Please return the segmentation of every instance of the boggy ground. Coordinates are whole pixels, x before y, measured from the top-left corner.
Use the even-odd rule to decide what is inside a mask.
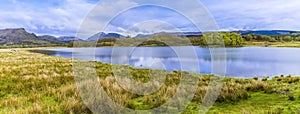
[[[76,91],[77,86],[74,80],[72,68],[72,60],[29,52],[25,50],[21,50],[17,52],[13,51],[0,51],[0,113],[92,113],[82,101],[79,92]],[[278,76],[271,79],[267,77],[260,79],[256,78],[250,79],[242,79],[224,78],[221,92],[212,108],[207,113],[300,113],[300,88],[299,77],[295,76]],[[166,80],[159,89],[158,91],[149,95],[139,95],[131,93],[122,88],[116,81],[113,75],[117,75],[112,72],[112,65],[96,62],[92,62],[95,66],[99,82],[108,95],[117,103],[129,108],[143,110],[157,107],[165,103],[177,92],[183,92],[177,90],[181,76],[189,76],[193,79],[198,79],[199,83],[196,89],[196,93],[192,101],[183,113],[198,113],[203,99],[207,90],[210,80],[218,79],[218,77],[207,75],[192,74],[185,72],[169,72],[156,70],[142,69],[135,69],[128,67],[134,79],[141,83],[145,83],[149,81],[151,76],[150,73],[158,75],[166,75]],[[171,105],[164,110],[160,110],[160,112],[175,110],[181,106],[175,105]],[[184,102],[177,99],[177,103]],[[105,106],[109,109],[114,107]]]

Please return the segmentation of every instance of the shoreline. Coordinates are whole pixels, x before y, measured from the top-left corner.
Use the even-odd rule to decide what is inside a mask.
[[[245,41],[242,46],[225,46],[225,48],[234,48],[251,47],[260,47],[283,48],[300,48],[300,42],[293,41],[291,42],[274,42],[256,41]],[[52,46],[54,47],[43,46],[25,47],[26,48],[11,46],[13,47],[7,46],[5,47],[0,47],[0,50],[5,49],[27,49],[44,48],[93,48],[95,47],[78,47],[60,46]],[[119,47],[132,47],[130,46],[99,46],[95,48],[104,48]],[[135,47],[170,47],[168,46],[164,46],[150,45],[146,45],[144,46],[132,46]],[[192,46],[204,48],[209,48],[208,46],[204,46],[190,45]],[[182,45],[177,45],[179,46],[169,46],[172,47],[186,47]],[[90,43],[95,44],[97,43],[94,43],[90,42]],[[213,46],[214,45],[210,46],[213,47]],[[79,41],[78,43],[80,43]],[[267,42],[267,46],[266,44]]]
[[[251,79],[257,76],[258,77],[261,79],[266,76],[270,77],[274,77],[278,76],[283,75],[287,76],[293,74],[291,75],[296,75],[297,77],[297,74],[293,73],[282,74],[278,73],[274,74],[271,73],[270,75],[264,75],[266,74],[261,75],[253,74],[254,75],[249,75],[245,74],[244,76],[242,75],[238,76],[234,76],[226,75],[222,77],[226,77],[242,79]],[[49,48],[49,50],[48,50],[44,48],[37,48],[35,49],[29,49],[28,51],[35,53],[44,54],[49,56],[53,56],[54,55],[49,55],[49,53],[53,53],[58,51],[52,50],[51,49],[53,48]],[[239,47],[242,48],[271,48],[269,49],[274,48],[278,48],[276,47]],[[196,73],[194,74],[207,75],[212,75],[210,74]],[[153,69],[151,68],[143,67],[143,69]],[[130,66],[137,69],[141,69],[138,67],[136,67]],[[72,48],[62,48],[65,49],[74,49]],[[95,61],[93,62],[97,62],[104,63],[100,61]],[[66,51],[66,53],[70,53],[72,52]],[[299,49],[297,48],[289,48],[292,49]],[[168,72],[174,72],[170,70],[169,70]],[[131,47],[125,47],[128,48],[133,48]],[[180,70],[177,70],[180,72],[182,71]],[[225,48],[228,49],[232,49],[230,48]],[[97,48],[101,48],[103,47],[99,47]],[[86,49],[90,49],[92,48],[88,48]],[[109,63],[108,63],[106,64],[111,64]],[[186,70],[181,70],[183,71],[184,71]],[[181,47],[180,45],[179,47]],[[105,48],[107,48],[106,46]],[[148,48],[147,46],[146,48]],[[155,48],[154,46],[153,48]],[[159,46],[158,48],[160,48]],[[196,46],[195,48],[197,48]],[[112,63],[111,65],[113,65]],[[163,70],[162,68],[161,70]]]

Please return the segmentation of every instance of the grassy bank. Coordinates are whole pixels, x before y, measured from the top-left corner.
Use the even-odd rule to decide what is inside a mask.
[[[92,113],[81,100],[80,94],[76,91],[76,87],[72,72],[72,60],[33,53],[23,50],[18,51],[20,52],[0,51],[0,100],[0,113]],[[268,80],[266,76],[264,79],[240,79],[224,78],[222,90],[214,105],[208,113],[300,113],[300,85],[298,77],[288,76],[278,76]],[[117,84],[116,80],[113,76],[111,65],[94,62],[96,66],[96,71],[99,78],[99,82],[107,93],[116,102],[132,109],[148,109],[159,106],[164,103],[177,92],[176,90],[180,81],[180,76],[189,76],[193,79],[197,79],[201,82],[199,82],[196,94],[191,103],[183,113],[197,113],[206,91],[210,80],[218,77],[207,75],[190,74],[186,72],[178,72],[152,71],[157,74],[161,73],[166,74],[166,80],[158,92],[148,95],[137,95],[126,91]],[[150,78],[149,69],[137,69],[129,68],[134,79],[143,83],[148,82]],[[170,110],[177,108],[177,106],[173,105],[166,108]],[[181,102],[179,98],[177,102]],[[105,107],[109,109],[110,107]]]
[[[245,46],[252,46],[267,47],[287,47],[296,48],[300,48],[300,42],[246,42],[242,45]]]

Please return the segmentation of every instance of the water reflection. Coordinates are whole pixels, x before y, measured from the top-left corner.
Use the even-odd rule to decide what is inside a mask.
[[[134,67],[139,68],[145,68],[162,69],[170,71],[179,70],[196,71],[194,67],[185,66],[185,69],[182,69],[182,61],[186,64],[193,64],[196,62],[188,56],[181,57],[181,62],[174,51],[170,48],[166,47],[139,47],[134,49],[130,48],[122,48],[118,49],[106,48],[76,48],[72,49],[68,48],[60,49],[47,49],[47,51],[44,50],[45,54],[67,58],[72,58],[72,51],[75,55],[76,59],[101,61],[99,62],[118,64],[128,64]],[[229,48],[225,50],[227,55],[226,60],[227,64],[226,73],[227,76],[236,77],[244,77],[249,78],[255,75],[260,76],[266,76],[264,75],[272,76],[284,74],[285,75],[291,74],[292,75],[300,75],[300,49],[296,48],[272,48],[250,47],[246,47],[242,48]],[[211,55],[209,49],[205,48],[193,47],[196,51],[200,68],[201,69],[196,69],[202,73],[211,73]],[[184,50],[191,47],[176,47]],[[222,58],[221,60],[215,60],[216,63],[223,62]],[[95,56],[93,55],[95,52]],[[216,55],[218,56],[218,52]]]

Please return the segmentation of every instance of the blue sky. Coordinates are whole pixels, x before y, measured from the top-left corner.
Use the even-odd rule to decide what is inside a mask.
[[[86,15],[98,4],[102,2],[98,0],[0,0],[0,29],[9,28],[26,28],[29,32],[33,32],[40,35],[47,34],[59,36],[64,35],[75,35]],[[240,0],[236,1],[228,0],[199,0],[204,5],[214,18],[220,30],[246,30],[253,29],[257,30],[262,29],[275,29],[296,30],[300,30],[300,1],[294,0]],[[190,23],[179,15],[163,8],[157,8],[141,7],[134,10],[123,13],[111,22],[111,27],[116,28],[110,30],[115,30],[118,32],[122,32],[130,28],[125,24],[133,24],[138,21],[149,19],[155,19],[159,20],[163,19],[167,20],[171,23],[175,23],[177,24],[176,28],[182,29],[188,31],[194,30]],[[101,23],[101,19],[107,15],[110,15],[109,12],[118,9],[113,9],[119,7],[126,6],[126,4],[136,4],[131,0],[111,0],[111,4],[107,5],[112,7],[112,9],[102,9],[107,10],[105,14],[100,14],[98,22]],[[172,30],[175,28],[164,27],[165,30]],[[137,32],[146,31],[139,29],[133,29]],[[153,23],[153,28],[157,28],[158,24],[156,27]],[[142,0],[133,0],[136,1],[144,1]],[[126,20],[129,17],[136,17],[134,18],[130,18]],[[181,4],[183,8],[185,4]],[[149,11],[152,11],[152,15]],[[148,18],[141,18],[146,17]]]

